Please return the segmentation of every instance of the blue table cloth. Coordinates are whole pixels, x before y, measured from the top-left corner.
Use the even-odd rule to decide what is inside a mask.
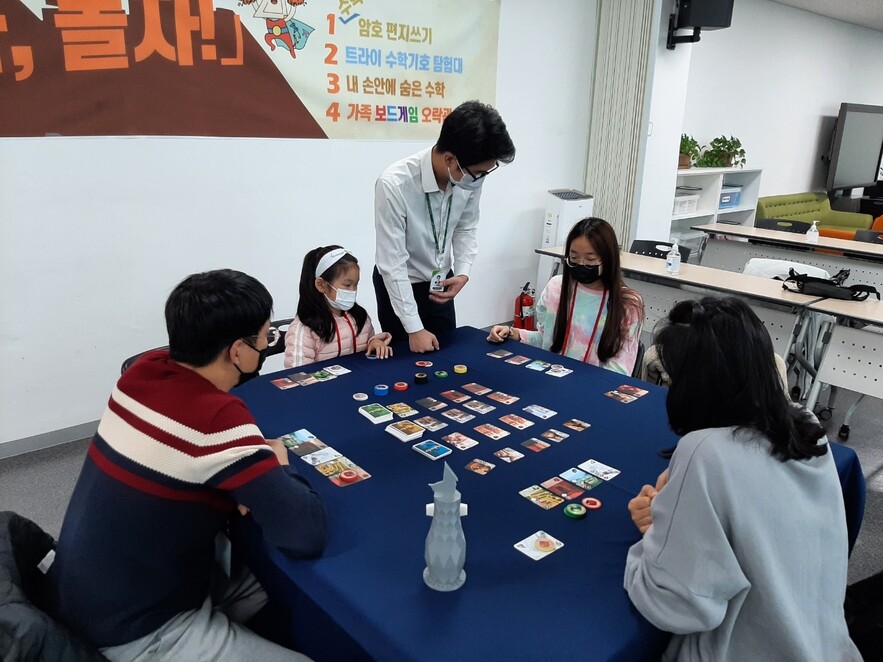
[[[312,372],[334,362],[353,370],[333,380],[279,391],[269,380],[299,370],[290,370],[256,379],[235,392],[246,401],[266,437],[276,437],[303,427],[371,473],[371,479],[340,488],[293,454],[291,460],[323,496],[329,513],[330,537],[325,555],[319,560],[293,560],[263,545],[253,523],[244,536],[250,564],[274,600],[290,613],[289,629],[299,649],[319,661],[369,657],[380,660],[552,659],[657,660],[669,639],[636,612],[622,586],[626,550],[639,539],[626,505],[645,483],[652,483],[668,463],[658,453],[678,442],[666,423],[663,389],[522,344],[507,341],[501,348],[575,370],[561,379],[486,356],[498,346],[487,344],[485,332],[466,327],[441,336],[441,351],[419,356],[398,345],[395,357],[380,361],[357,355],[305,367]],[[431,522],[424,509],[433,499],[428,483],[440,480],[445,460],[459,477],[458,488],[470,512],[462,521],[467,543],[465,586],[450,594],[433,591],[423,583],[424,544]],[[436,439],[456,430],[480,443],[435,462],[410,449],[415,442],[401,442],[360,414],[352,394],[407,380],[410,389],[383,397],[371,395],[368,402],[407,402],[420,412],[449,424],[442,431],[425,433],[421,440]],[[591,458],[622,470],[619,476],[582,495],[600,498],[604,505],[580,521],[565,517],[562,504],[546,511],[518,494]],[[439,395],[473,381],[520,398],[510,406],[466,393],[496,409],[460,425],[415,403],[427,395],[464,409]],[[564,542],[563,548],[536,562],[515,549],[512,545],[540,529]],[[571,436],[536,454],[519,443],[554,427]],[[603,395],[626,383],[639,385],[650,393],[628,405]],[[511,434],[496,442],[472,429],[481,423],[493,423]],[[476,458],[490,461],[497,467],[484,477],[466,470],[464,465]],[[522,432],[498,420],[512,412],[535,423]],[[525,454],[510,465],[494,457],[493,452],[506,446]],[[534,403],[558,412],[545,421],[522,410]],[[580,433],[561,424],[572,417],[592,424]],[[854,482],[855,453],[839,461]],[[429,384],[414,385],[415,372],[429,372]],[[466,375],[453,373],[455,363],[469,366]],[[432,360],[432,368],[416,368],[415,360]],[[435,370],[447,370],[448,378],[434,377]]]

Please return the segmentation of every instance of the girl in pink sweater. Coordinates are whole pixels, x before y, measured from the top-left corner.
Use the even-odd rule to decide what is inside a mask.
[[[286,331],[284,367],[289,368],[363,351],[382,359],[393,355],[390,346],[391,333],[376,334],[367,311],[355,302],[360,275],[360,269],[357,259],[340,246],[327,246],[310,250],[305,257],[300,280],[297,316]]]

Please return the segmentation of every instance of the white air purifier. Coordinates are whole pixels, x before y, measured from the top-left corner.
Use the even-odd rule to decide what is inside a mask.
[[[575,223],[584,218],[592,216],[593,206],[593,196],[573,189],[553,189],[548,191],[543,222],[543,228],[541,248],[548,249],[564,246],[569,232]],[[537,276],[534,284],[538,298],[552,276],[558,273],[561,262],[556,258],[540,254]]]

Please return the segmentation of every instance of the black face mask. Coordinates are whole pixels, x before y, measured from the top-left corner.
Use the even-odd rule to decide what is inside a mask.
[[[601,265],[594,265],[590,266],[586,265],[576,265],[574,266],[568,266],[571,277],[581,284],[588,285],[593,283],[600,278]]]
[[[247,343],[246,343],[250,348],[259,354],[258,364],[256,369],[252,372],[244,372],[238,367],[240,366],[234,364],[240,374],[239,380],[236,386],[240,386],[245,383],[258,376],[266,358],[267,348],[259,350]]]

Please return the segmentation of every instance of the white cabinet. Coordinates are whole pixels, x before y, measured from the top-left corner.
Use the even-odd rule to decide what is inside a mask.
[[[690,192],[700,195],[695,211],[671,216],[671,232],[676,233],[689,232],[690,225],[718,222],[746,225],[754,225],[762,169],[742,168],[693,168],[678,171],[677,186],[695,189]],[[722,188],[728,185],[739,187],[740,199],[736,206],[720,208]]]

